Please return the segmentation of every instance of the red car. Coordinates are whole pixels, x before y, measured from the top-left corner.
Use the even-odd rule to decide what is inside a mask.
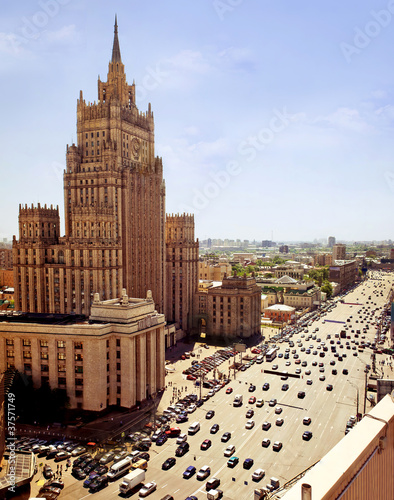
[[[188,374],[186,378],[188,379],[186,380],[194,380],[192,381],[196,380],[196,377],[194,375],[190,374]]]
[[[212,443],[211,444],[211,440],[207,439],[205,440],[204,440],[200,447],[201,450],[205,450],[209,448],[210,447]]]
[[[254,354],[260,354],[261,352],[261,350],[257,348],[253,348],[251,352]]]
[[[165,434],[171,437],[177,436],[181,433],[181,429],[178,427],[173,427],[168,430],[165,431]]]
[[[233,391],[234,390],[230,387],[229,386],[226,390],[226,394],[231,394]]]
[[[256,398],[257,397],[253,396],[249,398],[248,403],[250,404],[254,404],[256,402]]]

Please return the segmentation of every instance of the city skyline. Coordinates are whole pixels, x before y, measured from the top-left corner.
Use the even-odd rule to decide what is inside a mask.
[[[156,154],[163,157],[167,213],[194,213],[197,238],[269,239],[273,230],[275,241],[320,239],[334,233],[338,241],[390,240],[390,210],[394,194],[391,133],[393,128],[393,71],[390,66],[393,34],[389,28],[394,12],[394,7],[387,1],[373,10],[367,1],[317,7],[301,2],[295,6],[261,5],[257,2],[214,1],[204,5],[185,4],[179,1],[151,4],[115,2],[109,13],[104,2],[45,0],[33,5],[27,1],[6,5],[0,24],[3,123],[2,132],[2,209],[7,215],[0,228],[0,240],[17,235],[19,203],[59,204],[64,235],[63,192],[62,182],[66,145],[76,141],[75,104],[81,89],[87,101],[95,101],[97,72],[104,78],[110,54],[114,15],[118,15],[120,45],[129,83],[135,79],[137,107],[144,112],[151,101],[156,124]]]

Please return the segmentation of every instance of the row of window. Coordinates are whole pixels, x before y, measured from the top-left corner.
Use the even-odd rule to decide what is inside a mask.
[[[88,139],[89,135],[89,133],[85,133],[85,138]],[[94,136],[94,133],[96,132],[91,132],[90,135],[91,133],[91,138],[95,137]],[[102,131],[102,136],[105,137],[105,131]],[[96,137],[99,137],[99,133],[97,130],[96,135]]]
[[[22,345],[25,347],[29,347],[32,345],[32,341],[29,339],[22,339]],[[58,341],[57,342],[57,347],[60,348],[65,348],[66,346],[66,341],[60,340]],[[74,349],[83,349],[83,343],[81,342],[74,342]],[[49,345],[49,341],[45,340],[40,340],[40,347],[48,347]],[[14,346],[14,339],[6,339],[6,345],[9,346]]]

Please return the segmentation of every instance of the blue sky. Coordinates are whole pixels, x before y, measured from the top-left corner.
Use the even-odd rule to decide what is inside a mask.
[[[5,1],[0,22],[1,133],[0,238],[10,238],[18,232],[18,203],[59,204],[64,224],[62,175],[65,164],[65,149],[76,137],[76,101],[82,88],[85,100],[97,101],[97,76],[105,81],[112,47],[114,14],[118,15],[120,48],[129,84],[136,79],[138,109],[145,111],[150,101],[155,115],[156,154],[162,156],[167,190],[166,205],[168,213],[195,212],[196,236],[202,239],[209,237],[259,239],[292,240],[311,240],[335,235],[338,240],[380,240],[392,238],[392,210],[394,199],[394,64],[394,0],[353,0],[341,1],[198,0],[136,1],[71,0]]]

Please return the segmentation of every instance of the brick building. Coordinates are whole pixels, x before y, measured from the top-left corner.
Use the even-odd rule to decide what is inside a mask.
[[[342,244],[334,244],[332,248],[332,259],[333,261],[340,260],[345,260],[346,256],[346,245]]]
[[[339,284],[341,290],[355,283],[356,279],[358,275],[358,269],[357,262],[353,260],[338,260],[332,263],[334,264],[329,268],[329,281],[334,282]]]

